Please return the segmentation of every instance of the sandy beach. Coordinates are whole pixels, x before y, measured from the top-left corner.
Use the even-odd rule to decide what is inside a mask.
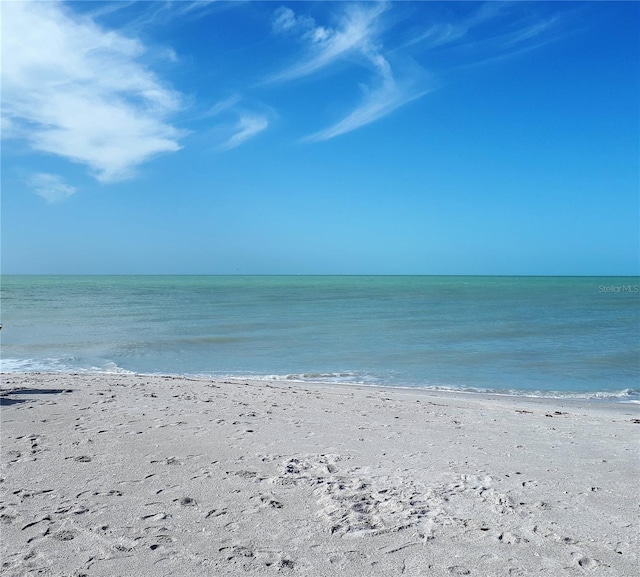
[[[640,406],[631,404],[436,393],[417,390],[296,383],[129,375],[44,373],[2,375],[2,471],[0,517],[2,533],[2,573],[8,577],[32,575],[73,576],[130,576],[327,575],[486,576],[571,575],[630,576],[638,575],[638,534]]]

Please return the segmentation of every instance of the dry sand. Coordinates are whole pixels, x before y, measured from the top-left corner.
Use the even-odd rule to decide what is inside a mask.
[[[638,576],[638,496],[640,423],[638,405],[576,402],[278,382],[218,381],[157,376],[88,374],[4,374],[2,381],[2,471],[0,516],[3,576],[228,576],[232,575],[469,576],[561,575]]]

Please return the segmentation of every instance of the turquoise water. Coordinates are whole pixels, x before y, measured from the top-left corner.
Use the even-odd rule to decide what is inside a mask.
[[[244,376],[421,387],[433,387],[548,395],[589,396],[626,400],[640,399],[640,280],[636,277],[479,277],[211,276],[3,276],[1,289],[2,367],[4,371],[91,370]]]

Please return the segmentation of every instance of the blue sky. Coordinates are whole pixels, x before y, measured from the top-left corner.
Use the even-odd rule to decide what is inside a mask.
[[[592,275],[639,274],[640,3],[632,2],[91,2],[2,2],[2,272],[6,274],[507,274]]]

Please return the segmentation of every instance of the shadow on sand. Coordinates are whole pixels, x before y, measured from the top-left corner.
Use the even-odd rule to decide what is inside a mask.
[[[44,395],[66,393],[72,392],[72,389],[61,389],[27,388],[18,388],[5,390],[0,392],[0,406],[6,406],[26,402],[31,399],[15,398],[12,398],[16,396],[29,395]]]

